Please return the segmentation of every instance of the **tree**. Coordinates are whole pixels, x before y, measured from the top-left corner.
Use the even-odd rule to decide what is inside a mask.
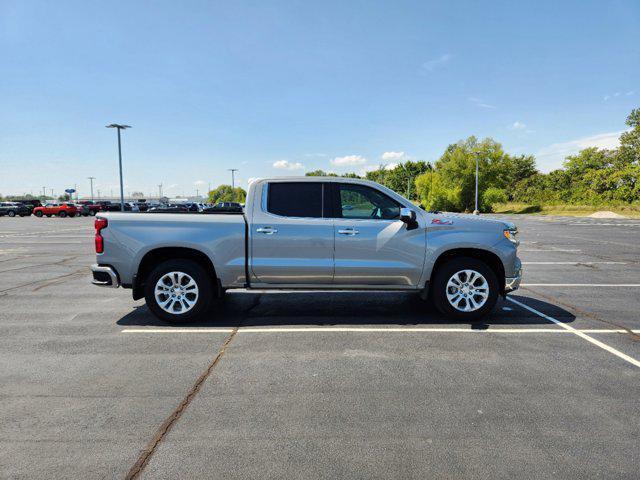
[[[334,173],[328,173],[323,170],[320,169],[305,173],[305,176],[328,176],[337,177],[338,175]]]
[[[246,196],[246,191],[240,187],[233,189],[231,185],[220,185],[215,189],[209,192],[208,197],[208,203],[229,202],[235,202],[244,203]]]
[[[380,165],[378,169],[366,173],[366,178],[384,185],[389,188],[408,198],[417,200],[419,196],[413,187],[415,180],[421,175],[433,169],[432,165],[424,161],[407,161],[390,168],[386,165]]]

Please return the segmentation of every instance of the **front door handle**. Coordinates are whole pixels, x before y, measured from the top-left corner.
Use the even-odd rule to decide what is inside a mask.
[[[266,226],[268,227],[261,227],[257,228],[256,232],[261,233],[268,234],[266,235],[271,235],[275,233],[277,233],[278,230],[272,227]]]
[[[339,228],[338,233],[344,235],[348,235],[353,236],[359,234],[359,231],[354,228],[349,227],[351,228],[340,229]]]

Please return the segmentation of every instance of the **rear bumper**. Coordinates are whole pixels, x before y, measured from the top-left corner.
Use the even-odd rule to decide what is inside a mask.
[[[94,264],[90,267],[93,275],[92,284],[104,287],[116,288],[120,286],[119,278],[117,273],[112,267],[103,265]]]
[[[521,268],[517,270],[517,275],[513,277],[505,277],[505,294],[514,291],[518,289],[520,285],[522,277],[522,270]]]

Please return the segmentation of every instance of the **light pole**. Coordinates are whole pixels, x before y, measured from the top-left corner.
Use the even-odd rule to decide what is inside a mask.
[[[90,186],[91,198],[92,202],[94,201],[93,184],[93,180],[96,178],[89,176],[91,177],[87,177],[90,181]]]
[[[235,182],[234,173],[239,170],[238,169],[233,168],[229,169],[227,169],[231,172],[232,180],[232,188],[235,189]]]
[[[476,215],[479,215],[478,202],[478,188],[479,166],[479,152],[476,152],[475,156],[476,160],[475,184],[475,209],[473,213]]]
[[[126,129],[131,127],[127,125],[115,124],[111,124],[106,126],[106,128],[116,128],[117,130],[118,145],[119,165],[120,187],[120,200],[121,212],[124,212],[124,199],[123,182],[122,165],[121,142],[121,130]]]

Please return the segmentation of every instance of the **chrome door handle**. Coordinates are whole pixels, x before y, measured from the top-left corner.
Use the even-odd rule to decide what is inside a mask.
[[[277,233],[278,230],[272,227],[259,227],[261,228],[257,228],[256,232],[261,233],[268,234],[266,235],[271,235],[275,233]]]
[[[339,229],[338,232],[339,234],[346,235],[352,235],[350,236],[356,235],[360,232],[359,231],[353,228],[346,228],[344,229]]]

